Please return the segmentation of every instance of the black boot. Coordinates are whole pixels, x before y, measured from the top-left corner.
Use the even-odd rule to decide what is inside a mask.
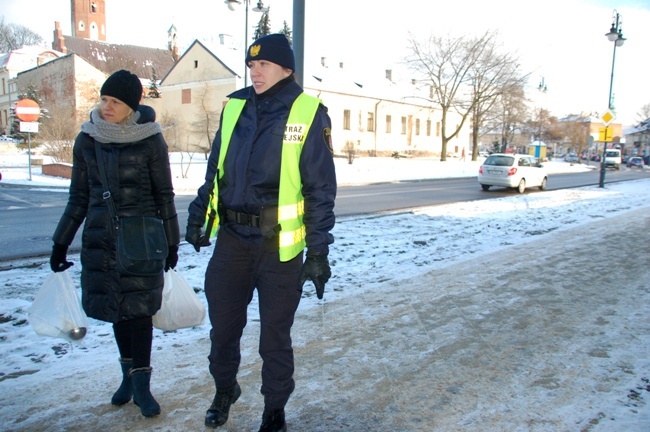
[[[205,418],[205,426],[212,427],[219,427],[227,422],[231,405],[237,401],[241,394],[241,389],[238,383],[236,381],[233,386],[223,389],[217,389],[214,399],[209,409],[207,410]]]
[[[287,427],[285,419],[285,413],[284,409],[269,409],[265,407],[263,415],[262,423],[260,427],[259,432],[287,432]]]
[[[119,358],[123,376],[121,385],[112,397],[111,402],[113,405],[120,406],[125,404],[129,402],[133,395],[132,381],[129,375],[129,371],[132,367],[132,359]]]
[[[150,392],[150,382],[152,367],[141,367],[143,368],[131,369],[129,373],[133,386],[133,399],[135,404],[140,407],[142,415],[146,417],[152,417],[160,414],[161,410],[159,405]]]

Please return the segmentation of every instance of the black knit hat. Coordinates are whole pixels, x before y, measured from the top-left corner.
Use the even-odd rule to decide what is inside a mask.
[[[119,70],[107,78],[101,89],[100,94],[116,98],[128,105],[133,111],[136,111],[139,105],[142,96],[143,88],[139,78],[137,76],[126,70]]]
[[[267,60],[286,68],[290,69],[295,73],[295,63],[294,54],[287,38],[282,34],[271,34],[260,38],[253,43],[248,49],[246,59],[246,64],[251,61],[256,60]]]

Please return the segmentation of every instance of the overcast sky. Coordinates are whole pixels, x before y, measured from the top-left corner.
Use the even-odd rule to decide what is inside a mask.
[[[306,0],[305,68],[307,74],[326,56],[331,65],[342,63],[357,76],[384,76],[385,69],[401,70],[399,64],[406,54],[407,39],[410,31],[420,39],[431,34],[442,35],[481,34],[487,30],[498,30],[505,50],[518,53],[523,71],[531,74],[528,91],[533,104],[549,110],[556,116],[582,112],[597,112],[601,114],[606,110],[612,66],[613,45],[605,36],[611,25],[614,7],[621,14],[626,42],[616,53],[613,94],[618,120],[626,125],[635,122],[642,106],[650,103],[650,82],[647,78],[647,49],[650,38],[650,0],[550,0],[535,3],[495,0],[488,2],[473,0],[442,2],[419,0],[380,3],[372,0],[330,0],[326,1]],[[194,40],[217,40],[220,33],[230,34],[243,48],[244,30],[244,11],[231,12],[221,0],[161,0],[154,3],[125,0],[107,0],[107,33],[109,42],[166,48],[167,31],[173,23],[178,29],[181,48],[185,48]],[[70,34],[70,0],[3,0],[0,11],[6,22],[19,22],[38,32],[50,44],[55,20],[60,21],[64,34]],[[272,31],[278,31],[285,20],[292,27],[292,0],[269,0]],[[260,17],[250,7],[249,23],[252,28]],[[536,90],[543,76],[548,89],[545,95]],[[405,71],[402,77],[409,79]]]

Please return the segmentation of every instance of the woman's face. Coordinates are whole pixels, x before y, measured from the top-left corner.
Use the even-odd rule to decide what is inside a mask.
[[[248,65],[252,84],[256,94],[261,94],[272,87],[281,80],[288,77],[292,74],[292,71],[277,64],[266,60],[254,60],[248,62],[247,67]]]
[[[105,95],[101,95],[100,112],[103,119],[110,123],[120,123],[128,117],[132,111],[130,107],[119,99]]]

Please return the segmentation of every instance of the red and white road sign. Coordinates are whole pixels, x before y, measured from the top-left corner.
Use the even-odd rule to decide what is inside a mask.
[[[37,121],[40,116],[40,108],[37,102],[27,98],[17,101],[14,111],[15,115],[21,120],[25,122],[33,122]]]

